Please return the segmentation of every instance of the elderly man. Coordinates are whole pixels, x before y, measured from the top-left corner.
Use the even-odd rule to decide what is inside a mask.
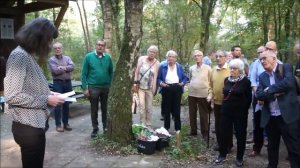
[[[189,107],[189,114],[191,130],[191,135],[197,135],[197,111],[199,111],[200,119],[200,125],[202,137],[206,140],[207,140],[208,136],[208,116],[211,111],[210,106],[210,102],[212,98],[212,93],[210,81],[212,71],[210,66],[203,63],[203,54],[200,50],[195,50],[193,54],[196,64],[190,67],[189,74],[190,81],[189,86],[189,95],[188,99]]]
[[[260,60],[265,70],[259,77],[259,85],[256,93],[257,99],[264,102],[262,110],[261,119],[261,127],[265,127],[268,135],[268,168],[276,168],[278,164],[279,147],[280,143],[280,138],[282,137],[286,145],[288,152],[289,159],[291,168],[300,168],[300,133],[299,118],[300,120],[299,103],[296,97],[297,93],[295,81],[292,71],[292,66],[289,64],[285,64],[281,65],[277,63],[276,58],[276,53],[272,51],[266,51],[260,55]]]
[[[214,148],[214,150],[218,151],[219,149],[220,144],[221,140],[220,132],[222,131],[221,124],[221,116],[222,118],[221,112],[221,108],[223,100],[223,94],[224,82],[225,78],[229,76],[230,74],[230,70],[226,61],[226,54],[223,50],[219,50],[216,52],[217,66],[213,67],[212,72],[211,82],[210,82],[212,90],[213,98],[214,109],[215,123],[216,136],[217,140],[217,144]],[[232,138],[232,136],[230,136],[229,152],[233,145]],[[232,131],[230,134],[233,135]]]
[[[271,51],[275,52],[276,56],[278,53],[277,45],[275,41],[268,41],[265,45],[265,49]]]
[[[49,64],[49,68],[50,68],[53,79],[53,91],[60,93],[66,93],[72,91],[71,77],[71,73],[74,69],[75,66],[72,60],[69,56],[63,55],[63,46],[61,43],[57,42],[53,44],[54,56],[51,57],[48,62]],[[55,114],[56,131],[61,132],[65,130],[67,131],[71,131],[72,129],[69,124],[68,122],[69,114],[69,102],[65,102],[62,106],[59,106],[55,107],[54,115]],[[61,120],[63,123],[63,128],[61,125]]]

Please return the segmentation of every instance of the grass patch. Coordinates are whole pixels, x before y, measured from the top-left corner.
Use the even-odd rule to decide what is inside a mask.
[[[174,136],[171,138],[170,143],[170,147],[166,149],[166,153],[168,158],[174,160],[196,160],[198,155],[199,156],[202,153],[206,151],[206,142],[205,142],[197,137],[193,137],[189,136],[189,126],[185,125],[183,125],[181,131],[181,144],[180,148],[177,148],[176,145],[176,137]]]
[[[106,134],[98,134],[97,137],[92,139],[91,144],[100,154],[109,155],[120,155],[125,156],[129,155],[138,154],[136,147],[136,142],[133,141],[130,145],[126,146],[122,146],[122,145],[116,142],[110,140],[104,135]]]

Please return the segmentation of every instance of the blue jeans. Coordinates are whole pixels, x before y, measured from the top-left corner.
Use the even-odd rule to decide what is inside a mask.
[[[61,119],[64,125],[66,125],[68,124],[69,112],[69,102],[66,102],[62,105],[56,106],[55,109],[54,113],[55,117],[55,123],[57,127],[61,126]],[[66,81],[60,80],[53,80],[53,91],[56,92],[60,93],[64,93],[72,91],[72,87],[71,80],[64,80]]]

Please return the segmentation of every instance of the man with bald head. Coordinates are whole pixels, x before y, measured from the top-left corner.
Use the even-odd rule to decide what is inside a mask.
[[[49,66],[53,79],[53,91],[60,93],[66,93],[72,91],[71,76],[71,72],[74,70],[75,66],[71,58],[70,57],[63,54],[63,46],[61,43],[57,42],[53,44],[53,46],[54,56],[51,57],[48,62]],[[55,117],[56,131],[58,132],[71,131],[72,129],[69,124],[68,122],[69,114],[69,102],[65,102],[62,106],[57,106],[54,111]]]
[[[275,41],[268,41],[265,45],[266,50],[272,51],[275,52],[276,56],[278,53],[277,45]]]
[[[263,131],[264,129],[260,127],[260,121],[261,111],[258,107],[263,103],[257,100],[255,93],[256,92],[259,80],[259,75],[263,72],[265,71],[263,67],[260,62],[259,57],[260,59],[260,54],[264,52],[267,49],[263,46],[259,46],[256,51],[257,59],[251,64],[250,73],[250,77],[251,85],[253,93],[252,105],[253,111],[253,142],[254,142],[252,151],[249,155],[250,157],[254,157],[260,154],[260,152],[263,146],[264,139],[263,135]]]

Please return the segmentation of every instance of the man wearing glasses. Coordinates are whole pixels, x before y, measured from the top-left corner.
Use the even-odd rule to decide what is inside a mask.
[[[292,72],[293,70],[292,66],[288,64],[279,65],[277,62],[276,53],[271,51],[266,51],[261,54],[260,59],[261,63],[265,70],[259,77],[259,85],[256,92],[257,99],[264,102],[261,115],[261,127],[265,127],[268,135],[268,168],[277,168],[278,163],[280,140],[282,138],[287,148],[290,165],[291,168],[300,168],[300,143],[299,139],[300,135],[300,131],[299,120],[300,120],[299,103],[295,97],[297,94],[296,83]]]
[[[92,138],[96,137],[99,130],[98,123],[98,114],[99,102],[100,100],[102,117],[103,131],[106,132],[107,130],[107,104],[109,89],[110,88],[113,75],[113,66],[111,58],[109,54],[105,52],[105,46],[106,44],[104,40],[100,39],[96,43],[96,50],[89,53],[85,55],[82,69],[81,78],[82,84],[82,88],[84,91],[84,95],[90,100],[91,108],[91,117],[93,130],[91,134]]]

